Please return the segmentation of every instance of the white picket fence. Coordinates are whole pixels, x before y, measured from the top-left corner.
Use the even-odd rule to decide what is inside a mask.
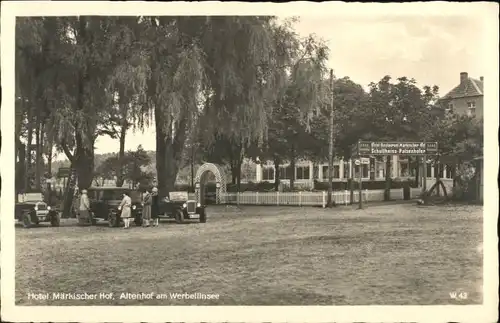
[[[326,207],[327,201],[327,191],[320,191],[318,192],[240,192],[242,193],[230,192],[222,193],[221,200],[221,204],[261,205],[313,206],[319,206]],[[364,202],[384,201],[384,190],[363,190],[361,195]],[[332,193],[335,204],[342,204],[346,205],[350,203],[350,191],[336,191]],[[391,200],[403,200],[403,189],[392,189],[390,194]],[[421,191],[419,188],[412,188],[410,191],[410,198],[413,199],[417,198]],[[359,191],[353,191],[353,203],[359,203]]]

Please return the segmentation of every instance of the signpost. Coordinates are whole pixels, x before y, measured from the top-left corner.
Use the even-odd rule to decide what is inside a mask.
[[[372,156],[391,155],[414,156],[423,157],[424,162],[423,168],[424,180],[423,185],[425,190],[426,183],[427,159],[427,155],[438,155],[438,142],[428,142],[424,141],[420,142],[390,142],[368,141],[358,141],[356,154],[358,159],[354,163],[359,166],[365,164],[364,159],[360,156]],[[362,187],[361,183],[362,179],[362,172],[360,166],[359,173],[359,208],[362,209]]]
[[[394,155],[415,156],[436,155],[438,152],[438,146],[437,142],[373,142],[360,141],[358,144],[358,155],[370,155],[374,156],[381,155]]]

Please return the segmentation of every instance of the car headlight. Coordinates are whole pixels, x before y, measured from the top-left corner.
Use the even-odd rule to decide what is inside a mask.
[[[132,208],[134,211],[136,209],[136,205],[133,205]]]
[[[187,206],[187,204],[185,203],[181,206],[184,208],[188,207]]]
[[[47,210],[49,210],[50,212],[51,208],[50,205],[49,207],[48,205]]]
[[[201,207],[201,203],[197,203],[197,207]]]
[[[38,207],[36,205],[34,208],[35,211],[38,211]]]
[[[118,210],[121,210],[121,206],[120,207],[119,205]]]

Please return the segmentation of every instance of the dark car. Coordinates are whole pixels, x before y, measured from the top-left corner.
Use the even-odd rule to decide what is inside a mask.
[[[159,210],[160,218],[173,218],[178,223],[183,223],[187,220],[199,220],[200,223],[205,223],[207,219],[206,207],[195,200],[189,199],[188,192],[170,192],[169,197],[165,197],[160,199],[159,204]]]
[[[135,224],[138,226],[142,225],[142,196],[140,192],[128,188],[114,187],[92,187],[87,190],[93,219],[92,220],[94,225],[99,220],[108,221],[110,227],[120,226],[122,222],[120,204],[123,198],[124,193],[131,197],[132,201],[131,214],[134,219]]]
[[[43,194],[39,192],[34,193],[20,194],[18,199],[19,201],[15,206],[15,219],[23,224],[24,228],[29,228],[33,226],[37,226],[41,223],[45,222],[49,223],[54,227],[58,227],[60,224],[60,210],[53,206],[48,205],[43,198]]]

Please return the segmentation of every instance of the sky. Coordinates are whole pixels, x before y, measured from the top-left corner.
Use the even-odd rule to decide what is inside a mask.
[[[381,18],[359,17],[327,17],[323,16],[309,17],[303,16],[294,27],[301,37],[312,33],[325,41],[331,50],[328,67],[333,69],[337,78],[348,76],[354,81],[365,87],[371,82],[376,82],[386,75],[396,78],[404,76],[416,79],[420,87],[427,85],[439,85],[440,95],[444,95],[459,83],[460,72],[468,72],[470,77],[479,79],[485,73],[481,59],[483,42],[482,43],[483,26],[477,16],[403,16],[399,15]],[[126,149],[134,149],[140,144],[147,150],[155,150],[154,127],[141,132],[128,131],[126,142]],[[107,137],[99,137],[96,143],[96,154],[117,152],[119,148],[118,141]],[[65,157],[60,155],[58,159]]]

